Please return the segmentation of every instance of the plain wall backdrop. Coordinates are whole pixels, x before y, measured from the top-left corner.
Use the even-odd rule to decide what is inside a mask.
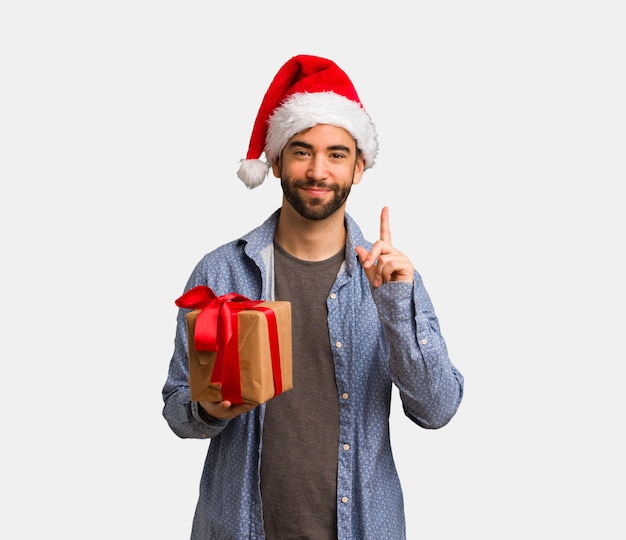
[[[302,53],[331,57],[349,74],[378,129],[380,147],[378,162],[353,190],[347,209],[371,239],[377,238],[380,208],[389,205],[393,243],[412,258],[432,298],[452,360],[466,377],[466,396],[455,419],[441,430],[427,431],[410,423],[394,400],[391,434],[405,495],[409,540],[485,539],[624,538],[624,360],[624,197],[626,133],[625,18],[619,1],[431,2],[232,2],[114,1],[4,2],[0,8],[0,154],[2,257],[2,477],[3,513],[0,536],[13,539],[188,539],[207,441],[177,439],[163,419],[161,392],[173,348],[175,304],[193,267],[203,254],[257,225],[281,203],[278,181],[270,176],[260,188],[248,191],[236,176],[261,99],[277,69],[291,56]]]

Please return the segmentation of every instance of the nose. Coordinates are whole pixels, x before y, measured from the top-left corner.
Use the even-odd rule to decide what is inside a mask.
[[[317,180],[321,180],[327,178],[328,174],[328,169],[326,160],[324,156],[317,154],[311,158],[307,172],[307,176],[311,179]]]

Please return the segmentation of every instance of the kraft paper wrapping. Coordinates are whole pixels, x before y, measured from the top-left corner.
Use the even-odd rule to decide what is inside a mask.
[[[262,311],[250,310],[238,312],[238,344],[242,402],[261,404],[276,396],[276,392],[269,341],[269,331],[266,317]],[[193,310],[186,315],[189,353],[189,383],[192,401],[222,401],[222,395],[220,384],[211,383],[211,377],[217,354],[212,351],[199,351],[195,349],[193,335],[196,317],[201,310]],[[276,316],[280,354],[280,375],[282,379],[282,393],[292,388],[291,304],[283,301],[268,302],[258,303],[259,307],[271,308]]]

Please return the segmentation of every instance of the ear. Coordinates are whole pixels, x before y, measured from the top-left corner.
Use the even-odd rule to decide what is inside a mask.
[[[276,158],[272,163],[272,166],[271,164],[273,174],[276,178],[280,178],[281,176],[281,171],[280,158]]]
[[[361,152],[357,158],[355,165],[352,184],[354,185],[359,184],[361,180],[365,169],[365,161]]]

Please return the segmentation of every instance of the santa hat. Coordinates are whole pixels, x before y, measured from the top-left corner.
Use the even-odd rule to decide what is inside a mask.
[[[319,124],[329,124],[344,128],[353,136],[364,158],[366,169],[373,166],[378,149],[377,136],[374,125],[361,103],[354,87],[347,75],[332,60],[308,55],[298,55],[287,61],[275,76],[263,99],[254,125],[246,158],[242,162],[237,174],[247,187],[251,189],[261,184],[267,175],[271,162],[277,158],[288,140],[295,134]],[[264,151],[267,162],[261,161],[260,157]]]

